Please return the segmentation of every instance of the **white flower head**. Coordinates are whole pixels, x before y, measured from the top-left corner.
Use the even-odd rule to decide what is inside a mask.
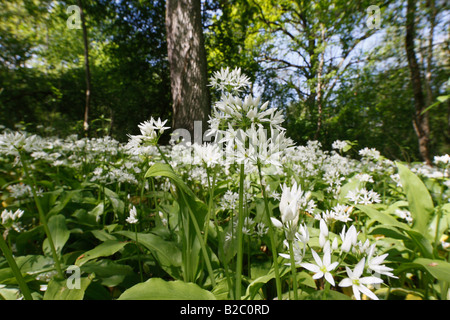
[[[330,250],[324,250],[323,261],[316,252],[312,248],[311,250],[312,254],[316,264],[308,263],[303,263],[299,265],[310,271],[315,272],[313,279],[319,279],[323,277],[332,285],[335,286],[334,278],[330,272],[334,270],[339,264],[338,261],[331,263],[331,255]]]
[[[137,216],[137,211],[134,205],[130,210],[129,214],[130,214],[126,221],[131,224],[135,224],[139,222],[140,221],[136,218]]]
[[[342,280],[338,285],[341,287],[347,287],[352,286],[353,292],[356,299],[359,300],[361,299],[361,292],[370,298],[374,300],[378,300],[378,297],[369,289],[364,285],[379,284],[383,282],[380,278],[371,276],[361,278],[364,268],[365,262],[365,258],[362,258],[355,267],[353,271],[350,268],[346,267],[348,277]]]
[[[210,86],[220,91],[225,92],[225,91],[232,92],[240,92],[245,88],[251,85],[250,79],[246,75],[242,74],[240,68],[235,68],[234,70],[230,70],[228,66],[227,68],[223,68],[219,71],[214,72],[210,80]]]

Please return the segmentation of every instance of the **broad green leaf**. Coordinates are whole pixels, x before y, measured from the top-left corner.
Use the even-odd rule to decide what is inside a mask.
[[[105,203],[101,202],[99,204],[90,211],[89,210],[89,215],[91,215],[95,217],[97,221],[100,216],[103,215],[104,211],[104,204]]]
[[[64,246],[68,240],[70,236],[70,231],[67,229],[65,216],[61,215],[56,215],[51,217],[48,221],[48,226],[55,248],[57,254],[61,257],[61,252]],[[43,250],[46,255],[51,256],[51,250],[49,244],[48,239],[45,239],[43,243]]]
[[[450,263],[446,262],[447,261],[440,260],[421,258],[419,258],[415,260],[414,259],[414,263],[418,264],[424,267],[432,276],[438,280],[443,281],[450,283]]]
[[[157,177],[161,176],[170,178],[177,186],[177,187],[181,188],[183,192],[190,193],[192,193],[181,178],[176,174],[170,166],[164,163],[156,163],[149,168],[145,175],[145,178],[152,177]]]
[[[215,300],[215,296],[210,292],[201,288],[197,284],[184,282],[179,280],[173,281],[165,281],[159,278],[152,278],[143,283],[140,283],[128,289],[120,296],[118,300]]]
[[[20,290],[17,288],[0,287],[0,300],[18,300],[20,296]]]
[[[397,227],[404,230],[410,230],[410,227],[405,223],[400,222],[397,220],[392,216],[386,213],[378,211],[372,207],[364,205],[358,205],[357,208],[362,211],[366,214],[372,219],[375,220],[384,225],[392,226]]]
[[[132,274],[134,270],[130,266],[117,263],[111,260],[107,259],[102,259],[98,261],[91,261],[87,262],[81,267],[81,271],[90,274],[94,273],[96,278],[99,279],[101,284],[108,287],[112,287],[116,286],[122,282],[126,276]]]
[[[72,191],[64,191],[60,197],[61,199],[58,201],[56,203],[47,214],[48,217],[58,214],[62,211],[71,200],[72,198],[75,194],[80,192],[80,190],[74,190]]]
[[[248,286],[245,295],[244,300],[248,300],[248,299],[252,300],[256,295],[259,289],[268,282],[273,279],[275,279],[275,271],[273,267],[272,267],[267,274],[260,277],[259,277],[251,282]],[[284,260],[280,257],[278,260],[280,267],[280,277],[282,277],[291,271],[290,267],[283,265]],[[300,280],[300,276],[298,279]]]
[[[79,288],[69,288],[67,280],[58,280],[52,279],[49,283],[46,291],[44,295],[44,300],[83,300],[85,292],[87,288],[90,284],[92,279],[89,277],[83,277],[79,279]]]
[[[320,300],[324,299],[329,300],[351,300],[351,297],[350,297],[343,293],[337,292],[339,291],[330,290],[326,293],[326,297],[324,297],[324,290],[318,290],[308,295],[305,299],[306,300]]]
[[[110,256],[114,254],[123,248],[128,242],[121,242],[114,240],[108,240],[93,249],[86,252],[79,257],[76,262],[76,265],[81,266],[85,263],[91,260],[101,257],[105,257]]]
[[[406,232],[409,236],[413,243],[412,247],[409,249],[413,250],[417,248],[419,250],[423,257],[428,258],[432,258],[434,257],[433,252],[433,248],[432,244],[428,238],[423,234],[414,230],[407,230]]]
[[[138,233],[138,240],[139,244],[147,248],[152,254],[159,263],[163,269],[167,272],[172,276],[176,278],[181,278],[182,254],[180,249],[174,242],[170,242],[165,240],[158,236],[150,233]],[[119,231],[115,233],[124,236],[134,241],[136,240],[136,236],[135,232],[127,231]]]
[[[98,240],[103,241],[113,240],[117,240],[117,238],[106,231],[107,230],[101,229],[103,230],[95,229],[97,230],[92,230],[91,232]]]
[[[105,195],[107,196],[113,208],[114,213],[120,215],[122,215],[123,214],[125,209],[125,204],[124,203],[116,193],[111,190],[107,188],[104,188]]]
[[[413,173],[405,166],[399,163],[397,163],[399,173],[402,185],[406,195],[409,205],[409,209],[413,218],[413,228],[419,232],[426,234],[428,225],[430,218],[434,211],[434,207],[432,199],[424,183]]]
[[[210,258],[201,233],[204,228],[205,217],[208,210],[206,204],[199,200],[194,193],[174,171],[169,165],[161,163],[155,163],[147,172],[145,177],[155,177],[162,176],[167,177],[172,180],[177,187],[178,199],[177,199],[180,208],[179,213],[180,218],[179,221],[183,237],[182,243],[184,247],[182,251],[184,255],[183,260],[184,262],[183,267],[185,279],[191,281],[195,281],[199,273],[200,257],[203,256],[205,264],[211,279],[214,281]]]

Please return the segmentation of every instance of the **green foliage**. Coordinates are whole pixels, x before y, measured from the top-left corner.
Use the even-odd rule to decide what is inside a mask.
[[[215,300],[214,295],[207,291],[192,283],[186,283],[178,280],[176,281],[167,282],[161,279],[156,278],[152,278],[143,283],[138,284],[125,291],[119,298],[119,300]]]

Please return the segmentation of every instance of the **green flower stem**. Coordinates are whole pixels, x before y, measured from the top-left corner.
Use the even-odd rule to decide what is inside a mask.
[[[180,193],[182,196],[183,200],[187,206],[189,214],[190,217],[194,226],[195,231],[200,243],[202,252],[204,257],[207,269],[211,279],[211,283],[213,287],[216,285],[213,272],[211,263],[207,252],[206,247],[203,241],[200,228],[199,227],[197,220],[193,212],[186,199],[185,198],[184,192],[181,191]]]
[[[322,280],[325,282],[324,287],[323,293],[322,300],[327,300],[328,295],[330,288],[331,284],[327,281],[324,279]]]
[[[244,221],[243,194],[245,174],[244,172],[245,168],[243,162],[240,167],[240,172],[239,195],[239,207],[237,233],[237,253],[236,270],[236,274],[235,299],[240,299],[241,295],[241,281],[243,262],[243,234],[242,230]]]
[[[33,196],[36,205],[39,213],[40,221],[44,228],[49,244],[57,272],[60,279],[64,279],[64,277],[58,255],[57,255],[52,236],[46,220],[45,214],[43,210],[36,192],[35,187],[36,183],[34,179],[30,176],[27,164],[23,159],[23,154],[21,154],[21,162],[27,177],[28,178],[33,180],[33,182],[30,186]]]
[[[201,249],[206,265],[209,274],[211,279],[211,283],[213,287],[216,285],[211,263],[208,254],[204,241],[203,242],[201,231],[194,213],[193,212],[191,207],[185,197],[184,192],[180,190],[179,194],[180,194],[182,198],[188,209],[189,214],[187,217],[187,227],[189,227],[189,218],[191,219],[197,236],[200,243]],[[172,168],[167,158],[158,145],[156,144],[158,150],[166,164]],[[190,250],[188,238],[189,230],[187,230],[186,237],[186,244],[188,252],[187,257],[190,257]],[[188,264],[185,265],[188,267]]]
[[[291,269],[293,286],[294,296],[294,300],[298,300],[298,292],[297,277],[297,273],[295,264],[295,260],[293,246],[293,241],[291,240],[289,240],[290,257]]]
[[[265,207],[267,226],[268,224],[268,234],[270,239],[272,250],[272,254],[274,266],[274,270],[276,279],[276,284],[277,294],[278,300],[282,300],[281,280],[279,271],[278,258],[276,247],[276,243],[274,235],[273,227],[270,215],[270,209],[269,211],[268,201],[265,188],[262,182],[262,177],[261,166],[262,165],[258,164],[258,169],[260,180],[261,187],[263,195]]]
[[[205,221],[205,229],[204,242],[206,246],[207,244],[209,226],[209,222],[212,213],[214,215],[213,211],[213,207],[214,201],[213,203],[214,195],[215,183],[216,179],[215,170],[213,170],[214,175],[213,176],[212,182],[211,184],[210,179],[209,170],[206,170],[207,173],[208,183],[210,191],[209,203],[208,208],[208,212]]]
[[[138,262],[140,274],[140,279],[142,283],[143,281],[143,273],[141,260],[141,256],[140,252],[141,252],[138,239],[137,224],[135,224],[135,238],[136,244],[138,251]]]
[[[20,271],[10,250],[6,242],[3,238],[3,235],[0,234],[0,248],[4,255],[16,279],[18,283],[25,300],[33,300],[29,289]]]

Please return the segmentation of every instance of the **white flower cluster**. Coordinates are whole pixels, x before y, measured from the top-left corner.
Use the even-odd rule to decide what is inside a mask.
[[[282,193],[279,208],[281,216],[281,222],[275,218],[271,218],[273,225],[278,228],[284,228],[288,239],[292,240],[295,232],[298,226],[299,217],[301,211],[312,213],[316,205],[314,201],[310,200],[311,192],[306,192],[302,191],[301,187],[295,182],[291,188],[287,187],[285,183],[282,187]]]
[[[230,70],[228,66],[227,68],[223,68],[219,71],[215,71],[212,76],[210,80],[210,86],[219,91],[224,92],[228,92],[233,91],[237,93],[246,88],[250,87],[251,83],[249,77],[241,73],[241,68],[235,68],[234,70]]]
[[[321,219],[320,222],[319,247],[317,247],[317,242],[311,237],[308,228],[305,224],[300,225],[294,237],[293,248],[295,265],[314,273],[312,279],[319,279],[323,278],[333,286],[336,286],[335,279],[337,271],[340,267],[345,267],[347,274],[347,278],[343,278],[337,285],[341,287],[346,287],[351,286],[356,299],[361,299],[361,293],[375,300],[379,298],[366,286],[371,285],[378,285],[384,282],[380,277],[383,275],[390,277],[396,278],[392,272],[393,269],[388,267],[383,264],[388,254],[375,255],[376,244],[372,244],[366,239],[364,243],[358,239],[358,233],[353,225],[347,231],[345,225],[338,236],[332,238],[325,220]],[[354,255],[359,261],[355,266],[353,270],[345,263],[343,258],[349,254]],[[286,259],[290,260],[290,255],[282,253],[279,255]],[[284,245],[289,249],[289,241],[285,240]],[[306,262],[304,261],[312,256],[312,260]],[[365,272],[368,276],[362,277]]]
[[[135,206],[132,206],[132,207],[129,212],[129,216],[126,220],[127,222],[131,224],[135,224],[139,222],[139,220],[137,218],[137,211]]]
[[[128,135],[130,139],[128,145],[129,148],[132,149],[141,146],[142,144],[147,145],[149,144],[152,145],[156,144],[159,138],[164,132],[171,127],[165,127],[167,120],[162,121],[159,117],[156,121],[152,116],[150,119],[139,124],[138,127],[141,133],[140,135]]]
[[[19,221],[18,221],[22,216],[24,214],[24,210],[18,209],[14,212],[10,210],[4,210],[2,211],[1,215],[2,225],[7,228],[11,227],[17,231],[17,232],[21,232],[22,228]]]
[[[379,203],[381,202],[380,195],[376,192],[372,190],[368,190],[365,188],[360,188],[362,189],[357,189],[349,191],[346,196],[347,199],[354,204],[359,204],[368,205],[374,203]]]

